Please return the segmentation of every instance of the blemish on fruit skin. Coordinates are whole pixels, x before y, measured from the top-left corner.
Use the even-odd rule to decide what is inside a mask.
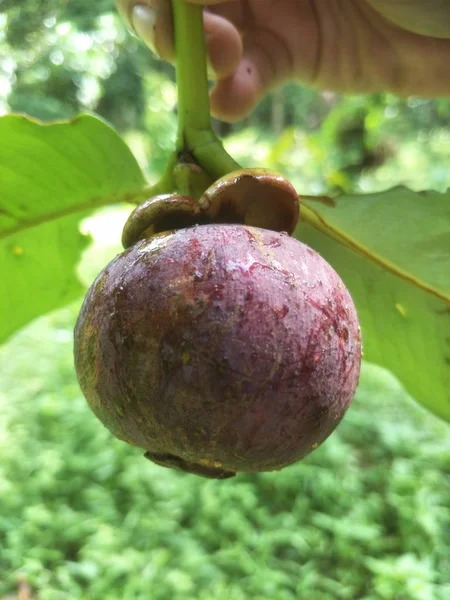
[[[12,247],[12,253],[16,256],[22,256],[24,253],[24,251],[22,247],[16,245]]]
[[[274,309],[274,311],[278,318],[283,319],[284,319],[289,312],[289,307],[286,305],[281,306],[283,307],[278,308],[278,307]]]
[[[406,309],[402,304],[398,303],[395,306],[396,310],[400,313],[402,317],[406,318],[408,313]]]
[[[209,459],[207,458],[201,458],[200,460],[199,458],[199,463],[204,466],[211,468],[221,469],[223,465],[221,461]]]

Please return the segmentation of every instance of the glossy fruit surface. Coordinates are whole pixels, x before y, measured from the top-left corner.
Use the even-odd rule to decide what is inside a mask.
[[[226,478],[238,471],[253,472],[279,469],[304,457],[321,443],[337,426],[353,397],[360,373],[361,343],[357,316],[351,297],[337,274],[314,250],[282,233],[238,225],[214,225],[187,228],[141,240],[113,260],[98,277],[86,297],[75,331],[75,358],[80,385],[92,409],[114,435],[145,450],[149,458],[160,464],[211,477]]]

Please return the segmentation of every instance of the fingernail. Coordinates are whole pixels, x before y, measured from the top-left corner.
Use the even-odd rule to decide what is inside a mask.
[[[141,5],[136,5],[131,12],[131,19],[132,25],[137,35],[149,46],[154,50],[155,40],[155,28],[157,15],[157,11],[149,7]]]

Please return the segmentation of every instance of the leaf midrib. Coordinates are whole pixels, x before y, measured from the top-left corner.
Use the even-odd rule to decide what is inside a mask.
[[[322,216],[309,206],[301,205],[301,212],[308,223],[316,229],[328,235],[361,255],[366,259],[376,264],[396,276],[445,302],[450,304],[450,296],[436,289],[410,274],[400,267],[369,249],[337,227],[333,226],[325,220]],[[315,216],[313,218],[307,213],[310,213]],[[316,223],[319,222],[320,226]]]

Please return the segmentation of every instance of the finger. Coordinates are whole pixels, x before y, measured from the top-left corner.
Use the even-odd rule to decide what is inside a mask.
[[[283,43],[269,32],[265,31],[247,36],[244,43],[244,56],[234,74],[228,78],[217,82],[211,93],[211,108],[214,115],[222,120],[232,122],[242,119],[250,114],[266,93],[287,78],[292,71],[292,57]]]
[[[247,54],[241,62],[238,68],[232,76],[226,79],[218,81],[211,92],[211,108],[213,115],[222,120],[230,122],[234,122],[242,119],[250,114],[271,86],[270,80],[265,76],[263,71],[255,63],[254,57]]]
[[[173,33],[171,9],[170,3],[165,0],[146,0],[143,2],[136,2],[136,0],[117,0],[117,6],[119,13],[126,23],[131,29],[152,51],[163,59],[169,62],[173,60]]]
[[[236,71],[241,61],[243,53],[243,48],[242,39],[236,28],[226,19],[218,15],[211,13],[205,13],[204,18],[204,25],[209,63],[215,76],[219,79],[226,78]]]
[[[186,1],[192,4],[199,4],[205,6],[211,5],[222,4],[226,2],[235,2],[239,0],[188,0]]]
[[[165,0],[147,0],[146,4],[136,4],[129,0],[121,0],[118,4],[121,14],[135,32],[153,52],[168,62],[174,62],[174,41],[173,24],[170,3]],[[209,71],[212,71],[214,77],[221,78],[227,77],[235,71],[242,57],[242,43],[241,36],[233,25],[226,19],[213,13],[205,12],[204,19],[204,24],[209,64]]]
[[[257,103],[259,96],[258,91],[259,85],[248,78],[245,74],[246,69],[242,64],[233,76],[218,81],[213,88],[210,95],[211,112],[216,118],[230,123],[239,121],[251,113]]]

